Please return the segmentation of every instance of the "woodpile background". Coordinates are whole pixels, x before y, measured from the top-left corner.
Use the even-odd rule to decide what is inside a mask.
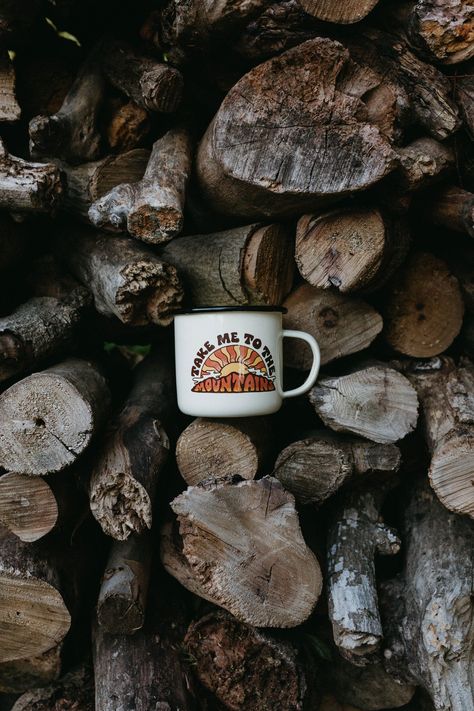
[[[466,0],[102,0],[0,0],[0,710],[5,711],[218,711],[474,711],[474,257],[474,7]],[[310,331],[320,342],[323,367],[315,387],[271,417],[242,420],[192,420],[177,412],[174,389],[172,319],[179,306],[284,304],[284,327]],[[311,362],[305,344],[291,340],[285,353],[287,387],[301,383]]]

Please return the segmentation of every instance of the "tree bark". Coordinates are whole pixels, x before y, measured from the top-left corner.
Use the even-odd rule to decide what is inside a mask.
[[[9,123],[19,121],[21,114],[21,109],[17,101],[15,87],[15,72],[14,67],[6,52],[0,52],[0,123]]]
[[[44,371],[35,373],[16,383],[0,395],[0,465],[12,472],[33,475],[42,475],[62,470],[74,462],[87,447],[93,435],[103,425],[111,398],[104,378],[92,363],[77,359],[68,359]]]
[[[239,620],[255,626],[272,627],[292,627],[302,623],[313,611],[321,591],[322,577],[318,562],[303,540],[293,499],[274,478],[266,477],[257,481],[246,481],[236,484],[211,485],[208,489],[201,487],[190,487],[170,504],[178,517],[182,545],[181,559],[175,564],[176,554],[165,536],[162,540],[162,559],[166,569],[186,587],[226,609]]]
[[[121,103],[112,110],[110,118],[106,128],[107,143],[112,150],[119,154],[135,149],[142,144],[144,140],[148,137],[151,127],[151,118],[149,112],[131,101],[125,103]]]
[[[349,0],[344,2],[343,0],[299,0],[302,7],[308,14],[312,15],[321,20],[334,23],[343,24],[349,24],[358,22],[364,18],[375,6],[379,0]]]
[[[254,479],[258,473],[264,473],[269,466],[273,447],[272,431],[269,419],[255,418],[215,420],[197,418],[181,433],[176,446],[176,458],[179,471],[188,485],[194,486],[209,478],[240,476],[244,479]]]
[[[19,697],[10,711],[55,711],[61,709],[70,709],[76,711],[94,711],[94,686],[92,670],[84,665],[72,670],[56,682],[44,687],[28,691]]]
[[[290,289],[293,279],[292,243],[287,230],[282,226],[274,224],[263,227],[254,224],[208,235],[187,236],[174,241],[167,245],[161,253],[163,258],[176,266],[183,278],[188,298],[188,303],[194,307],[210,305],[280,304]]]
[[[118,184],[93,204],[89,211],[89,218],[96,226],[115,231],[127,231],[136,238],[151,244],[166,242],[179,235],[183,227],[183,214],[186,188],[191,171],[192,153],[191,138],[186,130],[177,128],[171,130],[155,143],[143,177],[139,182]]]
[[[59,255],[70,270],[92,293],[97,311],[106,316],[116,316],[122,323],[133,326],[139,326],[151,324],[167,325],[171,322],[173,312],[180,306],[183,294],[177,273],[174,267],[158,258],[147,248],[124,237],[111,237],[83,229],[63,231],[57,245]]]
[[[398,352],[414,357],[431,357],[446,351],[460,331],[463,323],[464,305],[458,281],[450,272],[446,263],[429,253],[418,252],[412,255],[408,261],[396,276],[388,294],[384,317],[384,335],[387,342]]]
[[[396,442],[404,437],[415,428],[418,416],[418,401],[415,389],[405,377],[392,368],[377,364],[354,371],[347,375],[329,378],[322,378],[309,394],[310,401],[325,425],[336,431],[349,432],[383,444]]]
[[[307,284],[302,284],[288,296],[283,305],[289,310],[282,318],[285,328],[307,331],[316,338],[320,347],[322,364],[328,363],[334,360],[367,348],[381,331],[383,326],[382,318],[373,307],[361,300],[333,291],[318,289]],[[312,362],[311,352],[301,340],[289,339],[284,344],[285,365],[302,370],[308,370]]]
[[[141,533],[152,526],[152,505],[161,471],[167,460],[170,446],[166,432],[177,411],[173,367],[170,354],[163,350],[155,356],[149,356],[134,370],[134,383],[124,406],[111,425],[92,471],[89,487],[90,504],[92,512],[106,534],[117,540],[126,540],[132,532]]]

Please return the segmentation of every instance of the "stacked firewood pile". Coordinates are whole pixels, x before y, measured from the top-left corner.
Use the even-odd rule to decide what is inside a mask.
[[[474,347],[474,7],[466,0],[134,0],[0,0],[0,382],[0,709],[19,711],[281,711],[474,710]],[[320,343],[323,367],[315,387],[271,417],[240,420],[190,419],[176,409],[171,321],[179,306],[283,304],[285,327],[309,331]],[[286,387],[301,383],[311,363],[306,344],[292,340],[285,350]]]

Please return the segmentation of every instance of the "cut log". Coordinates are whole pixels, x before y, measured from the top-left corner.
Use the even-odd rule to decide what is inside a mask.
[[[208,235],[196,235],[183,237],[168,244],[161,253],[164,259],[177,267],[184,280],[189,304],[193,306],[260,304],[280,304],[290,289],[293,281],[294,265],[292,255],[293,245],[288,232],[283,226],[274,224],[263,227],[254,224]]]
[[[163,538],[162,559],[167,570],[178,578],[182,585],[201,595],[226,609],[239,620],[254,626],[271,627],[293,627],[303,622],[312,613],[321,592],[322,580],[320,568],[315,556],[303,540],[293,499],[275,478],[265,477],[257,481],[246,481],[236,484],[210,485],[208,489],[201,487],[190,487],[170,504],[178,517],[185,566],[174,565],[175,552],[167,546],[167,539]]]
[[[106,633],[103,627],[96,625],[93,632],[94,669],[95,677],[95,711],[172,711],[190,711],[195,708],[192,698],[192,691],[189,678],[184,667],[181,651],[186,628],[184,607],[178,590],[169,584],[173,581],[163,579],[152,580],[150,599],[157,602],[149,605],[145,627],[132,635],[111,635]]]
[[[308,14],[312,15],[321,20],[341,24],[349,24],[358,22],[364,18],[377,4],[379,0],[298,0],[302,7]]]
[[[8,153],[7,149],[2,139],[0,139],[0,208],[17,213],[50,213],[56,208],[62,197],[63,189],[63,182],[60,172],[57,167],[51,164],[42,164],[29,162]]]
[[[393,443],[403,438],[415,428],[418,415],[418,401],[415,389],[405,377],[392,368],[376,364],[355,371],[347,375],[321,379],[309,394],[310,401],[325,425],[336,431],[346,431],[380,443]]]
[[[166,242],[180,234],[183,227],[183,213],[186,187],[191,171],[191,141],[187,130],[177,128],[170,131],[155,143],[142,180],[133,184],[127,183],[119,184],[92,205],[89,211],[89,217],[96,226],[112,230],[128,231],[133,236],[145,242],[154,244]]]
[[[424,195],[421,205],[423,216],[435,224],[449,229],[454,231],[468,234],[470,237],[474,237],[474,194],[463,189],[457,186],[444,186],[438,190],[428,192]]]
[[[91,301],[89,293],[83,287],[73,291],[70,296],[62,300],[49,297],[35,297],[20,306],[11,314],[0,319],[0,381],[6,380],[27,370],[37,367],[53,355],[58,356],[64,355],[74,342],[78,328]]]
[[[382,318],[373,307],[361,300],[333,291],[318,289],[307,284],[303,284],[290,294],[283,304],[289,311],[283,317],[284,328],[307,331],[317,339],[321,353],[321,363],[323,364],[367,348],[381,331],[383,326]],[[303,370],[309,370],[312,360],[311,353],[304,343],[294,339],[286,339],[284,349],[286,365]]]
[[[92,670],[87,666],[81,666],[69,672],[59,680],[53,684],[27,692],[17,699],[11,711],[57,711],[70,709],[76,711],[94,711],[94,686]]]
[[[183,88],[183,78],[179,70],[164,63],[160,63],[153,59],[136,55],[132,49],[123,43],[111,41],[104,46],[101,53],[101,65],[108,80],[117,88],[124,92],[133,102],[145,109],[163,113],[171,113],[177,109],[181,100]]]
[[[404,512],[403,528],[405,553],[405,567],[400,579],[385,583],[385,594],[394,599],[384,624],[388,637],[384,654],[384,663],[388,671],[394,675],[411,678],[411,682],[422,686],[431,697],[435,709],[439,711],[468,711],[472,706],[474,687],[472,673],[474,574],[472,552],[474,545],[474,529],[469,519],[449,512],[437,500],[425,480],[415,486]]]
[[[282,484],[286,490],[293,494],[298,502],[304,505],[309,504],[319,506],[336,492],[339,488],[353,477],[357,477],[374,472],[383,473],[397,472],[400,462],[400,452],[394,444],[381,445],[361,440],[337,438],[323,430],[303,439],[292,443],[281,451],[276,461],[273,474]]]
[[[23,224],[15,222],[7,213],[0,213],[0,271],[5,272],[20,263],[27,254],[30,243],[30,239],[28,231]]]
[[[111,149],[118,153],[122,153],[137,148],[149,134],[151,127],[151,122],[149,112],[131,101],[130,101],[124,104],[122,102],[113,112],[106,128],[106,135],[108,144]],[[125,182],[124,178],[119,182]],[[130,181],[130,177],[126,180]]]
[[[118,540],[126,540],[132,532],[141,533],[152,526],[152,505],[160,473],[167,459],[170,445],[165,429],[176,414],[176,400],[172,359],[169,353],[162,351],[145,359],[135,370],[133,386],[124,406],[109,428],[106,438],[93,467],[89,487],[90,504],[92,512],[106,534]]]
[[[192,668],[201,683],[230,711],[240,711],[244,708],[265,711],[280,709],[287,711],[296,711],[304,707],[317,708],[311,703],[314,692],[307,680],[297,649],[289,643],[275,639],[263,631],[239,622],[223,611],[211,612],[190,625],[184,641],[184,647],[191,661]]]
[[[73,167],[62,163],[61,167],[67,178],[67,188],[64,200],[64,210],[87,218],[89,209],[94,202],[107,193],[113,188],[123,182],[134,182],[142,179],[151,152],[144,149],[134,149],[118,155],[110,155],[103,159]]]
[[[263,473],[269,464],[273,447],[272,432],[269,419],[255,418],[224,420],[212,420],[198,417],[180,435],[176,447],[176,459],[179,470],[188,485],[194,486],[209,478],[214,478],[238,476],[244,479],[254,479],[258,473]]]
[[[200,144],[197,159],[197,173],[205,197],[216,211],[245,218],[294,214],[369,187],[389,173],[396,166],[396,157],[389,144],[377,128],[366,119],[365,106],[359,97],[372,87],[370,82],[362,88],[350,79],[356,67],[351,61],[348,52],[338,42],[316,37],[252,69],[228,93]],[[301,93],[301,85],[306,85],[306,92]],[[313,78],[309,85],[305,79],[309,76]]]
[[[59,645],[70,628],[71,618],[61,592],[61,582],[52,557],[49,551],[39,548],[37,544],[24,544],[10,532],[0,531],[0,663],[31,657],[36,657]]]
[[[0,123],[4,122],[9,123],[19,121],[21,114],[21,109],[16,99],[15,86],[15,71],[12,63],[9,58],[7,53],[0,52]]]
[[[96,62],[96,57],[94,52],[82,68],[64,100],[61,107],[55,114],[35,116],[30,122],[29,129],[31,154],[34,158],[43,157],[54,157],[73,164],[94,160],[99,157],[102,139],[98,127],[98,119],[103,100],[104,80]]]
[[[369,291],[378,288],[385,283],[400,265],[407,253],[410,239],[406,225],[398,221],[390,220],[381,214],[380,210],[373,208],[341,208],[322,215],[305,215],[298,221],[296,237],[296,262],[302,276],[311,285],[322,288],[336,287],[340,292]]]
[[[126,542],[114,542],[111,549],[104,574],[97,604],[97,616],[99,624],[103,627],[105,632],[118,635],[127,634],[132,634],[143,627],[145,619],[145,614],[151,563],[151,542],[147,534],[139,536],[131,535]]]
[[[398,172],[393,174],[389,179],[395,181],[400,191],[414,191],[431,185],[441,179],[454,168],[455,160],[453,151],[450,147],[432,138],[424,137],[415,140],[406,146],[397,149],[400,162],[400,168]]]
[[[461,330],[464,312],[464,305],[458,281],[450,272],[446,263],[429,253],[414,253],[404,267],[397,275],[390,289],[384,315],[384,336],[388,343],[398,352],[414,357],[430,357],[440,354],[448,348]]]
[[[375,554],[392,555],[400,550],[400,542],[395,531],[382,523],[380,517],[380,509],[390,484],[378,481],[377,488],[366,485],[345,494],[328,532],[327,553],[328,575],[328,605],[335,643],[343,657],[355,664],[365,665],[380,648],[383,636],[382,626],[379,614],[374,561]]]
[[[59,644],[48,651],[35,657],[18,659],[8,662],[0,663],[0,693],[19,694],[28,690],[44,686],[58,679],[61,672],[61,658],[62,644]]]
[[[180,282],[175,268],[164,262],[144,246],[123,237],[112,237],[89,230],[70,230],[62,232],[60,241],[57,242],[58,254],[70,270],[93,294],[95,306],[98,312],[106,316],[115,316],[124,324],[138,326],[150,324],[167,325],[171,322],[173,312],[180,306],[183,294]]]
[[[104,378],[93,363],[77,359],[69,359],[44,371],[35,373],[16,383],[0,395],[0,465],[11,472],[33,475],[40,475],[59,471],[72,464],[87,447],[93,435],[103,425],[111,397]]]

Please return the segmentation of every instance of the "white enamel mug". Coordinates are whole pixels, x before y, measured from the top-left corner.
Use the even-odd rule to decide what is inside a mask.
[[[177,395],[179,409],[187,415],[211,417],[237,417],[258,416],[274,413],[280,409],[283,398],[294,397],[307,392],[316,380],[320,365],[320,354],[317,342],[310,334],[300,331],[282,329],[282,315],[286,310],[278,306],[245,306],[239,307],[213,307],[192,309],[176,313],[174,321]],[[283,367],[283,352],[282,343],[284,337],[299,338],[309,343],[313,354],[313,363],[306,381],[298,388],[287,391],[282,389]]]

